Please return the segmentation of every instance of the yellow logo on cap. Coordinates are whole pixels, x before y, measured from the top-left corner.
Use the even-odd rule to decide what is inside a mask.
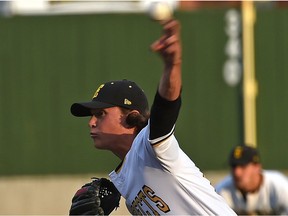
[[[127,105],[131,105],[133,103],[131,101],[125,98],[124,100],[124,104]]]
[[[101,84],[98,88],[94,94],[92,98],[93,99],[97,97],[99,92],[101,89],[102,88],[104,87],[104,84]]]
[[[234,158],[238,159],[242,157],[243,148],[241,147],[237,147],[234,151]]]

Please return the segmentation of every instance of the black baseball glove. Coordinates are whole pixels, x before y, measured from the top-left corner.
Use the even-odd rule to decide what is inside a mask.
[[[70,210],[69,215],[109,215],[115,208],[119,207],[119,203],[120,201],[121,195],[111,181],[105,178],[93,178],[92,182],[86,184],[82,186],[82,188],[78,190],[72,199],[72,204]]]

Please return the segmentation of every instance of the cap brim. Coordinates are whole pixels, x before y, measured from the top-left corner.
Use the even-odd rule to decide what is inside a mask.
[[[105,103],[97,101],[93,101],[89,102],[77,103],[72,104],[71,108],[70,109],[71,113],[75,116],[80,117],[91,116],[91,109],[104,108],[112,107],[116,105],[114,105]]]
[[[231,167],[240,166],[244,166],[250,163],[249,161],[244,161],[238,160],[236,161],[230,161],[230,165]]]

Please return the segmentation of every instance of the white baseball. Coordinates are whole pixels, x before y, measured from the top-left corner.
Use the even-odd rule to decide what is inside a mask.
[[[149,10],[148,8],[149,15],[153,20],[158,21],[165,21],[171,19],[173,14],[173,10],[171,6],[166,2],[162,2],[158,1],[160,2],[152,2],[150,5]]]

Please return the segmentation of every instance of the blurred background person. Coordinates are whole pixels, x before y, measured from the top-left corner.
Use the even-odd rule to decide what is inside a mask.
[[[234,211],[239,215],[288,215],[288,181],[287,177],[278,171],[264,170],[263,171],[259,153],[257,149],[246,145],[241,145],[233,148],[229,156],[229,164],[231,168],[231,174],[227,176],[215,186],[216,190],[227,202]]]

